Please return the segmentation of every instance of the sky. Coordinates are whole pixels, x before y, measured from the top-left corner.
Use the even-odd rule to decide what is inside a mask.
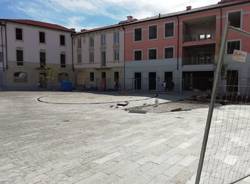
[[[30,19],[59,24],[69,28],[75,28],[79,31],[81,29],[90,29],[102,26],[114,24],[118,23],[120,21],[125,20],[128,15],[132,15],[134,17],[140,19],[160,14],[170,13],[183,10],[190,5],[194,8],[217,3],[220,0],[0,0],[0,18],[11,18]]]

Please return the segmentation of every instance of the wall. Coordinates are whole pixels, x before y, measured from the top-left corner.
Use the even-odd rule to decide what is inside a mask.
[[[5,84],[5,88],[10,89],[36,89],[38,86],[38,75],[40,71],[36,68],[40,68],[40,50],[46,50],[46,65],[54,70],[56,76],[59,73],[64,72],[68,73],[71,80],[73,81],[72,60],[72,48],[71,33],[43,28],[14,23],[8,22],[7,25],[8,54],[8,70],[4,73],[6,80]],[[14,82],[14,78],[13,74],[16,72],[26,72],[28,75],[28,83],[18,83]],[[16,61],[16,48],[22,48],[24,56],[24,66],[17,66]],[[15,31],[16,28],[23,28],[23,40],[21,41],[16,40]],[[66,68],[60,68],[60,54],[63,52],[66,56]],[[39,31],[45,32],[46,38],[46,43],[44,44],[39,43]],[[65,35],[65,46],[60,46],[60,34]],[[51,85],[56,87],[60,86],[56,78],[53,83],[52,81]]]

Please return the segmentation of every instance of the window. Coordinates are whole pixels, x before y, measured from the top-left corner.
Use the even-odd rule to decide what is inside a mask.
[[[23,50],[19,49],[16,50],[16,55],[17,65],[19,66],[23,66],[23,59],[24,61],[23,56]]]
[[[23,40],[23,30],[19,28],[16,28],[16,40]]]
[[[139,51],[134,51],[134,60],[139,61],[137,60],[142,60],[142,51],[141,51],[137,50]]]
[[[106,35],[105,34],[101,34],[101,45],[104,46],[106,45]]]
[[[170,23],[166,23],[165,26],[165,37],[173,37],[174,35],[174,23],[172,22]]]
[[[119,45],[120,40],[119,37],[120,36],[118,31],[116,32],[114,32],[114,38],[113,42],[114,40],[114,45]]]
[[[229,41],[227,44],[227,54],[233,54],[234,50],[240,50],[241,49],[240,46],[240,41]]]
[[[81,53],[78,53],[77,56],[77,63],[80,64],[82,63],[82,58]]]
[[[114,72],[114,81],[117,82],[119,81],[119,72]]]
[[[119,61],[119,49],[114,49],[114,61]]]
[[[149,39],[157,39],[157,26],[155,25],[153,26],[149,26]]]
[[[165,48],[165,58],[167,59],[175,57],[174,56],[174,48],[170,47],[169,48]]]
[[[45,43],[45,32],[39,32],[39,42],[41,43]]]
[[[157,59],[157,50],[155,49],[149,49],[148,52],[148,56],[149,60],[153,60]]]
[[[66,57],[64,53],[63,52],[60,56],[60,62],[61,68],[65,68],[66,66]]]
[[[81,42],[81,38],[78,38],[77,41],[77,48],[81,48],[82,46]]]
[[[106,66],[106,53],[107,52],[103,51],[101,53],[101,64],[102,66]]]
[[[202,40],[206,39],[206,35],[204,34],[200,34],[199,37],[200,40]]]
[[[60,35],[60,44],[61,46],[65,46],[65,35]]]
[[[90,72],[90,81],[93,82],[94,82],[95,76],[94,77],[94,72]]]
[[[40,54],[40,67],[42,68],[46,66],[46,53],[43,51],[41,51]]]
[[[241,11],[237,11],[239,12],[232,12],[228,14],[228,20],[231,26],[233,26],[239,28],[241,27]]]
[[[14,75],[14,82],[20,83],[24,83],[27,82],[28,77],[27,73],[23,72],[15,72]]]
[[[0,52],[0,63],[4,62],[3,61],[3,52]]]
[[[95,38],[91,37],[89,39],[89,46],[90,48],[94,48],[94,39]]]
[[[92,52],[89,52],[89,61],[90,63],[94,63],[94,52],[90,51]]]
[[[142,29],[140,28],[136,28],[134,31],[134,41],[141,41],[142,39]]]

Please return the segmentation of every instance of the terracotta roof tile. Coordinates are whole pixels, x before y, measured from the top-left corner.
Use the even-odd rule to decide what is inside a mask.
[[[49,23],[38,21],[31,20],[27,19],[0,19],[0,20],[5,21],[14,22],[16,23],[28,25],[41,27],[49,29],[58,30],[68,32],[75,32],[71,29],[69,29],[65,27],[55,24]]]

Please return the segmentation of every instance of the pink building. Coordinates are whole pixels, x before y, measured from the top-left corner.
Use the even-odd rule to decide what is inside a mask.
[[[212,86],[216,58],[217,58],[224,26],[226,21],[230,21],[231,25],[250,32],[250,0],[222,0],[219,4],[193,9],[189,6],[185,11],[158,16],[133,22],[125,26],[124,38],[125,50],[125,67],[126,89],[147,90],[164,90],[165,86],[169,90],[191,90],[195,89],[204,90],[209,90]],[[225,64],[226,73],[233,74],[236,79],[233,83],[239,85],[244,85],[250,82],[249,78],[250,68],[250,57],[248,56],[248,62],[244,63],[239,63],[232,60],[232,54],[235,49],[250,52],[250,38],[230,30],[227,40],[227,46],[225,56],[226,66]],[[230,82],[222,79],[221,82]],[[241,89],[237,89],[239,93]]]

